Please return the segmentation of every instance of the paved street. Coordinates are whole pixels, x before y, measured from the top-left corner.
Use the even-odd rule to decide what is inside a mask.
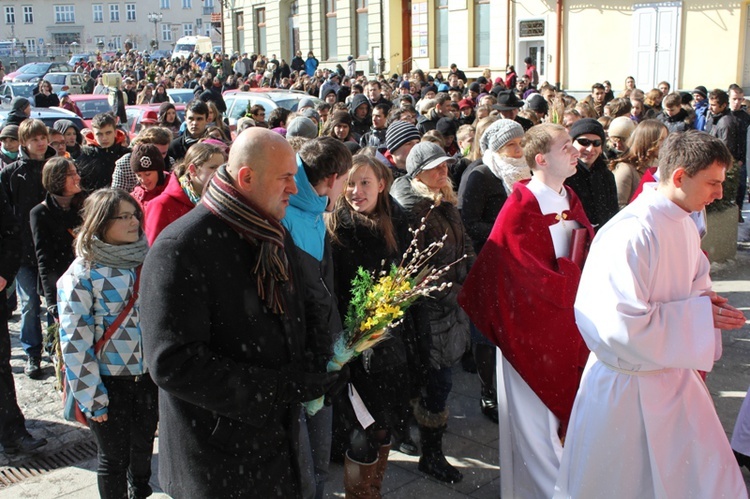
[[[45,362],[45,378],[41,381],[31,381],[23,375],[24,356],[18,341],[18,314],[10,325],[13,347],[12,364],[14,368],[20,404],[27,418],[29,427],[36,436],[43,436],[50,441],[44,452],[36,456],[34,467],[52,467],[66,459],[75,463],[3,487],[3,481],[15,467],[22,467],[28,456],[11,461],[0,453],[0,498],[97,498],[95,467],[91,446],[82,445],[92,439],[88,431],[62,420],[60,399],[53,389],[53,367]],[[383,491],[388,498],[436,497],[445,498],[471,497],[476,498],[495,497],[499,496],[499,474],[497,466],[497,428],[479,413],[479,386],[475,376],[463,372],[457,367],[453,392],[449,400],[451,415],[445,451],[452,463],[460,468],[464,475],[464,481],[454,486],[447,486],[426,477],[417,470],[416,458],[392,452]],[[709,375],[707,381],[725,430],[730,435],[740,406],[750,383],[750,326],[724,335],[724,355]],[[716,291],[728,297],[732,304],[739,307],[750,317],[750,222],[740,227],[740,250],[735,261],[713,267],[713,275]],[[343,468],[333,464],[328,490],[328,497],[343,497]],[[60,454],[66,449],[72,449],[74,456]],[[744,471],[746,483],[750,485],[750,473]],[[155,473],[153,481],[155,491],[159,488]],[[154,469],[158,464],[158,455],[155,448]],[[745,218],[750,220],[750,210],[745,210]],[[152,497],[168,497],[158,493]]]

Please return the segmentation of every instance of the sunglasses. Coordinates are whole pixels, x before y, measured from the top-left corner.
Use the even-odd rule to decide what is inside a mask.
[[[592,145],[595,147],[600,147],[602,144],[602,140],[598,139],[592,140],[584,138],[577,138],[576,140],[580,145],[584,147],[588,147]]]

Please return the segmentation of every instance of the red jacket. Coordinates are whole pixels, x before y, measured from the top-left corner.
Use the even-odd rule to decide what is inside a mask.
[[[151,246],[161,231],[171,223],[190,211],[194,206],[188,197],[184,192],[176,175],[170,175],[169,179],[162,193],[157,197],[149,202],[145,210],[144,229],[149,244]]]
[[[489,237],[464,283],[458,301],[480,331],[501,349],[502,354],[561,423],[560,434],[564,436],[583,369],[589,353],[576,325],[574,313],[574,303],[581,274],[581,270],[570,258],[556,258],[549,226],[558,223],[554,214],[543,215],[535,196],[525,185],[528,181],[517,182],[498,216]],[[576,221],[588,229],[590,241],[594,233],[577,196],[566,186],[570,201],[567,219]]]

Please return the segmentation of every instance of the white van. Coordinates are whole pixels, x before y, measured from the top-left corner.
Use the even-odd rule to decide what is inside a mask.
[[[189,57],[192,52],[197,52],[201,54],[211,54],[212,50],[212,42],[210,38],[205,36],[186,36],[179,39],[176,43],[174,50],[172,54],[172,58]]]

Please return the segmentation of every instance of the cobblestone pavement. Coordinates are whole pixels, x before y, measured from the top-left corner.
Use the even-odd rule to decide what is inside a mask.
[[[449,401],[451,415],[445,448],[450,461],[464,472],[464,482],[454,485],[446,485],[428,478],[417,470],[417,459],[392,451],[383,488],[384,495],[390,498],[434,497],[447,498],[471,497],[486,498],[499,496],[499,472],[497,466],[497,428],[479,413],[479,388],[476,376],[465,373],[458,367],[455,371],[455,385]],[[89,430],[62,420],[60,396],[54,391],[53,366],[47,362],[43,363],[45,377],[36,382],[23,375],[24,355],[18,340],[18,313],[10,324],[12,344],[12,362],[19,402],[27,420],[27,425],[34,435],[46,437],[50,442],[37,457],[53,455],[78,443],[92,440]],[[750,327],[746,325],[742,330],[724,333],[724,355],[706,379],[727,436],[731,435],[735,419],[750,383]],[[95,459],[89,458],[63,468],[0,489],[0,498],[96,498]],[[750,222],[741,226],[737,259],[727,264],[714,265],[712,271],[716,291],[726,296],[750,318]],[[343,497],[343,468],[333,463],[327,491],[327,497]],[[25,457],[12,461],[0,452],[0,472],[4,466],[20,466]],[[743,470],[746,482],[750,487],[750,472]],[[158,482],[154,473],[153,484],[158,492]],[[154,460],[154,470],[158,465],[158,452]],[[167,497],[157,492],[153,497]],[[750,212],[744,216],[750,220]]]

